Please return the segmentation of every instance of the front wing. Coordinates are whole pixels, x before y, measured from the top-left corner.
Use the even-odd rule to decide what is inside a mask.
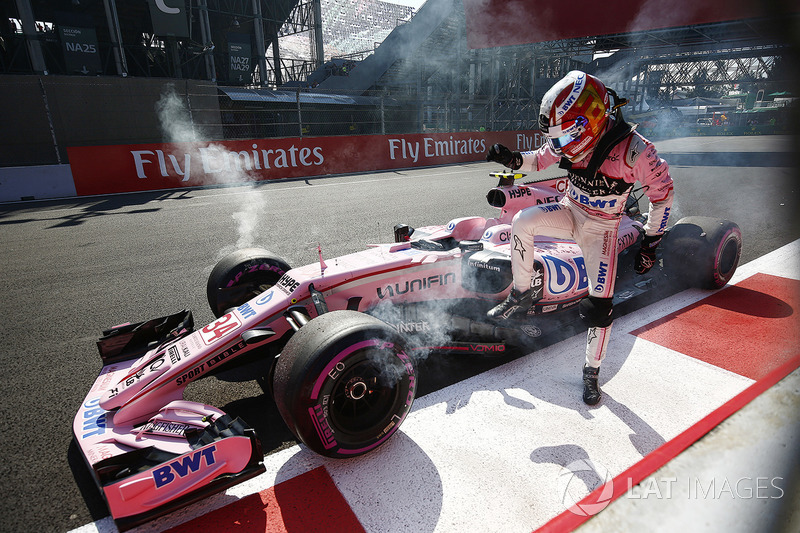
[[[84,400],[73,422],[73,434],[86,463],[120,531],[124,531],[225,489],[264,472],[263,455],[258,437],[241,419],[232,417],[211,406],[175,398],[164,406],[144,423],[133,425],[115,425],[112,413],[99,407],[100,396],[110,386],[126,378],[138,359],[133,358],[105,365]]]

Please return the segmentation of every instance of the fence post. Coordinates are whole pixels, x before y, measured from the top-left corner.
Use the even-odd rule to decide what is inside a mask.
[[[185,91],[186,97],[187,109],[189,116],[191,127],[192,132],[191,137],[192,142],[196,142],[198,139],[193,116],[193,112],[192,108],[191,101],[190,89],[189,80],[185,80]]]
[[[41,42],[37,34],[36,25],[36,21],[30,1],[26,0],[17,0],[16,5],[19,16],[21,20],[23,33],[32,68],[35,73],[41,75],[48,75],[47,65],[43,54]],[[8,24],[8,20],[4,23]]]
[[[296,100],[297,112],[299,132],[299,137],[302,138],[303,136],[303,129],[301,109],[300,100],[300,88],[298,87],[296,91]]]
[[[267,87],[266,60],[266,52],[267,48],[265,43],[263,21],[261,10],[261,4],[260,0],[253,0],[254,28],[254,35],[256,43],[256,48],[258,56],[258,62],[260,73],[260,80],[259,87]]]
[[[207,0],[198,0],[199,19],[200,25],[201,37],[203,41],[203,51],[207,77],[211,82],[216,82],[216,70],[215,61],[213,53],[214,49],[214,45],[211,36],[210,23],[208,15],[208,11]]]
[[[44,84],[40,76],[39,79],[39,83],[42,95],[44,109],[47,117],[51,135],[55,152],[57,163],[62,164],[57,138],[54,125]]]
[[[115,0],[104,0],[104,5],[108,27],[116,64],[117,74],[123,77],[127,77],[128,73],[128,68],[123,45],[122,38],[116,6]]]
[[[446,132],[452,131],[451,128],[452,121],[451,112],[452,112],[451,107],[451,93],[447,93],[445,101],[445,124],[444,124]]]
[[[381,134],[384,135],[386,134],[385,121],[384,98],[384,95],[381,95],[380,104],[380,110],[381,130]]]

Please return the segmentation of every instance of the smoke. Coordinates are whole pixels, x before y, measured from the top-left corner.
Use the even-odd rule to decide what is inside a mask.
[[[239,210],[232,214],[232,218],[236,223],[237,234],[238,238],[234,249],[239,249],[252,247],[258,244],[258,222],[266,213],[266,204],[262,201],[262,197],[257,194],[252,184],[249,184],[249,194],[245,195],[245,200],[241,205]]]
[[[642,74],[638,65],[639,50],[653,47],[653,37],[648,31],[655,29],[685,26],[688,21],[702,19],[702,14],[709,8],[701,2],[681,2],[679,6],[655,0],[646,0],[638,5],[638,9],[630,18],[630,22],[625,30],[628,41],[628,48],[621,50],[612,50],[609,57],[595,60],[596,70],[592,73],[602,80],[605,85],[615,90],[621,97],[631,99],[625,114],[631,114],[635,104],[638,112],[645,112],[661,107],[659,100],[659,80],[634,79]],[[681,121],[680,113],[665,111],[649,121],[647,128],[652,137],[670,136]],[[628,94],[635,81],[639,87],[637,95]],[[665,64],[658,67],[664,69],[677,68],[676,65]],[[641,102],[633,102],[634,96],[641,99]],[[651,70],[650,75],[658,73]],[[664,45],[658,40],[658,45]]]
[[[397,304],[388,300],[384,300],[370,310],[370,314],[392,326],[402,335],[408,339],[412,339],[411,356],[415,363],[419,363],[427,359],[435,347],[446,346],[452,343],[451,328],[452,304],[444,300],[436,300],[428,301],[418,305],[410,304]]]
[[[185,142],[195,142],[197,139],[197,133],[190,114],[184,102],[177,94],[174,84],[168,83],[165,87],[159,99],[156,103],[155,109],[158,117],[163,137],[165,141],[170,143]]]
[[[193,185],[199,183],[204,186],[217,186],[234,185],[243,187],[243,194],[234,196],[238,202],[231,215],[236,233],[236,242],[222,248],[217,255],[217,260],[235,250],[255,246],[258,242],[258,222],[265,214],[266,206],[261,195],[257,193],[255,186],[258,176],[242,166],[227,164],[223,171],[200,174],[205,176],[201,181],[196,178],[199,173],[194,173]],[[201,140],[209,136],[202,128],[194,123],[185,99],[178,94],[174,84],[168,83],[164,88],[155,108],[164,141],[170,143],[181,143],[187,155],[185,160],[198,164],[202,160],[223,160],[228,151],[223,145]],[[186,163],[185,173],[190,172],[190,163]]]
[[[647,0],[640,4],[640,8],[630,25],[628,31],[633,33],[656,28],[667,28],[685,25],[686,21],[695,20],[697,14],[707,7],[701,2],[681,2],[678,9],[671,3],[658,0]]]
[[[432,353],[439,352],[443,348],[462,345],[466,342],[479,345],[486,341],[499,342],[491,337],[492,326],[482,322],[488,303],[465,297],[464,288],[478,286],[482,283],[479,270],[460,267],[456,264],[445,270],[435,269],[436,274],[430,275],[431,270],[420,270],[400,271],[396,277],[386,280],[382,286],[385,299],[369,309],[368,313],[393,327],[407,342],[408,354],[417,366],[426,361]],[[419,301],[411,302],[403,301],[399,294],[393,295],[386,290],[398,286],[403,290],[415,287],[425,290],[437,290],[437,295],[420,295]],[[429,289],[425,289],[419,282],[426,279],[435,284]],[[439,358],[433,358],[434,363],[438,365]]]

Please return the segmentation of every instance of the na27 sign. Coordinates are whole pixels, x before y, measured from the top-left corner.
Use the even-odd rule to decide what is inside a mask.
[[[250,36],[246,34],[240,34],[230,33],[227,35],[228,41],[228,52],[229,60],[228,71],[229,81],[233,83],[244,83],[249,81],[252,69]]]

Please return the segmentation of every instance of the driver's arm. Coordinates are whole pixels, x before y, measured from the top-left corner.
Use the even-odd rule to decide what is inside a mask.
[[[650,206],[647,221],[644,227],[646,235],[655,236],[663,234],[666,229],[673,201],[673,181],[670,175],[669,166],[658,154],[654,146],[648,142],[643,153],[636,162],[633,168],[633,175],[643,186],[645,193],[650,201]]]
[[[516,151],[512,151],[503,145],[499,144],[495,144],[490,147],[486,157],[487,161],[497,162],[512,170],[535,171],[542,170],[559,161],[560,157],[555,154],[546,143],[535,151],[520,152]]]
[[[560,156],[556,155],[547,143],[545,143],[535,151],[521,152],[522,160],[522,164],[519,170],[528,171],[540,171],[560,161]]]

